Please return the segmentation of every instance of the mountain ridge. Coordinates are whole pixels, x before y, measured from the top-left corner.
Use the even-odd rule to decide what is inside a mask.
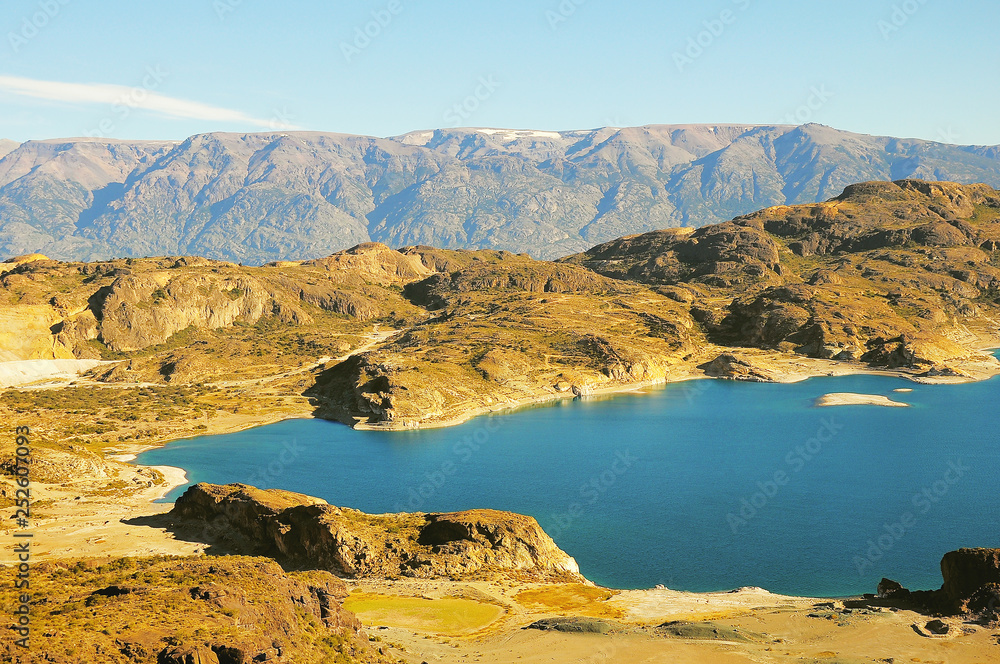
[[[38,252],[63,260],[96,260],[153,255],[196,255],[251,264],[290,259],[317,258],[364,242],[375,241],[394,247],[426,245],[450,248],[507,250],[547,259],[573,254],[620,236],[673,227],[704,226],[775,205],[809,203],[832,198],[853,182],[914,178],[1000,185],[1000,146],[954,146],[922,140],[852,134],[820,125],[668,125],[564,131],[467,128],[414,131],[388,138],[325,132],[216,133],[194,135],[182,141],[132,141],[112,139],[57,139],[0,144],[0,258]]]
[[[0,266],[0,289],[6,332],[0,344],[15,359],[109,360],[89,373],[91,384],[218,385],[223,392],[271,374],[270,398],[257,393],[254,407],[262,416],[294,406],[295,413],[339,420],[359,428],[395,429],[450,425],[485,412],[527,404],[708,375],[753,380],[797,380],[811,375],[878,370],[926,381],[965,381],[997,375],[1000,362],[978,349],[997,346],[1000,299],[1000,191],[984,185],[904,180],[857,183],[826,203],[768,208],[700,229],[667,229],[622,237],[552,263],[504,251],[439,249],[423,245],[395,249],[371,241],[318,260],[273,262],[257,268],[201,258],[122,259],[96,263],[61,263],[36,254]]]

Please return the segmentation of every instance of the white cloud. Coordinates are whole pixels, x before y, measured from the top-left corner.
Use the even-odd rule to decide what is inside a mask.
[[[166,73],[150,68],[141,85],[133,87],[111,84],[89,83],[73,83],[39,80],[13,76],[0,75],[0,91],[37,99],[78,104],[119,105],[155,112],[173,118],[193,119],[225,123],[242,124],[273,129],[299,129],[282,122],[279,118],[269,119],[256,118],[241,111],[208,105],[200,102],[171,97],[154,92]]]

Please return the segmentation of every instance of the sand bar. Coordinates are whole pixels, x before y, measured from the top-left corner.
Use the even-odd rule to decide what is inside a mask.
[[[830,406],[859,405],[870,405],[886,407],[910,407],[906,403],[894,401],[885,396],[853,393],[831,393],[821,396],[816,401],[814,405],[823,407]]]

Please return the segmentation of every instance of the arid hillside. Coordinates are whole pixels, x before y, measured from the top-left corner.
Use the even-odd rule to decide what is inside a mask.
[[[258,268],[187,257],[68,264],[32,255],[7,264],[0,276],[0,301],[7,324],[1,350],[7,360],[87,358],[103,361],[65,390],[7,390],[0,405],[15,420],[31,412],[35,426],[51,439],[88,441],[161,440],[210,427],[214,417],[318,415],[361,427],[398,428],[449,424],[483,412],[534,402],[704,375],[768,379],[867,369],[901,371],[916,378],[976,379],[996,372],[997,362],[977,350],[995,344],[1000,296],[1000,194],[989,186],[909,181],[852,184],[841,196],[821,204],[770,208],[717,225],[628,236],[553,263],[507,252],[448,250],[419,246],[396,251],[372,242],[319,260],[272,263]],[[95,427],[72,435],[59,424],[59,414],[75,401]],[[170,392],[170,404],[148,397]]]
[[[651,285],[687,303],[707,334],[715,343],[787,350],[807,356],[868,363],[873,366],[942,369],[950,361],[964,356],[978,333],[994,331],[1000,289],[1000,193],[985,185],[966,186],[908,180],[851,185],[836,199],[813,205],[774,207],[706,228],[661,231],[621,238],[564,260],[619,279]]]

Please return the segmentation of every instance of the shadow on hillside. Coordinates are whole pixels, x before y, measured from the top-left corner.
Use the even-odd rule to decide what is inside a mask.
[[[211,556],[234,555],[256,555],[246,548],[234,545],[219,529],[212,524],[195,521],[179,521],[169,513],[164,513],[124,519],[123,523],[133,526],[161,529],[173,535],[179,541],[205,545],[204,553]]]
[[[368,398],[375,403],[390,389],[388,379],[384,376],[377,376],[359,386],[355,384],[356,377],[366,370],[366,359],[359,355],[354,355],[333,366],[324,369],[316,374],[316,382],[301,393],[308,401],[313,410],[312,415],[316,418],[341,422],[351,427],[368,416],[370,422],[378,421],[371,413],[365,414],[352,410],[352,404],[358,395]]]

